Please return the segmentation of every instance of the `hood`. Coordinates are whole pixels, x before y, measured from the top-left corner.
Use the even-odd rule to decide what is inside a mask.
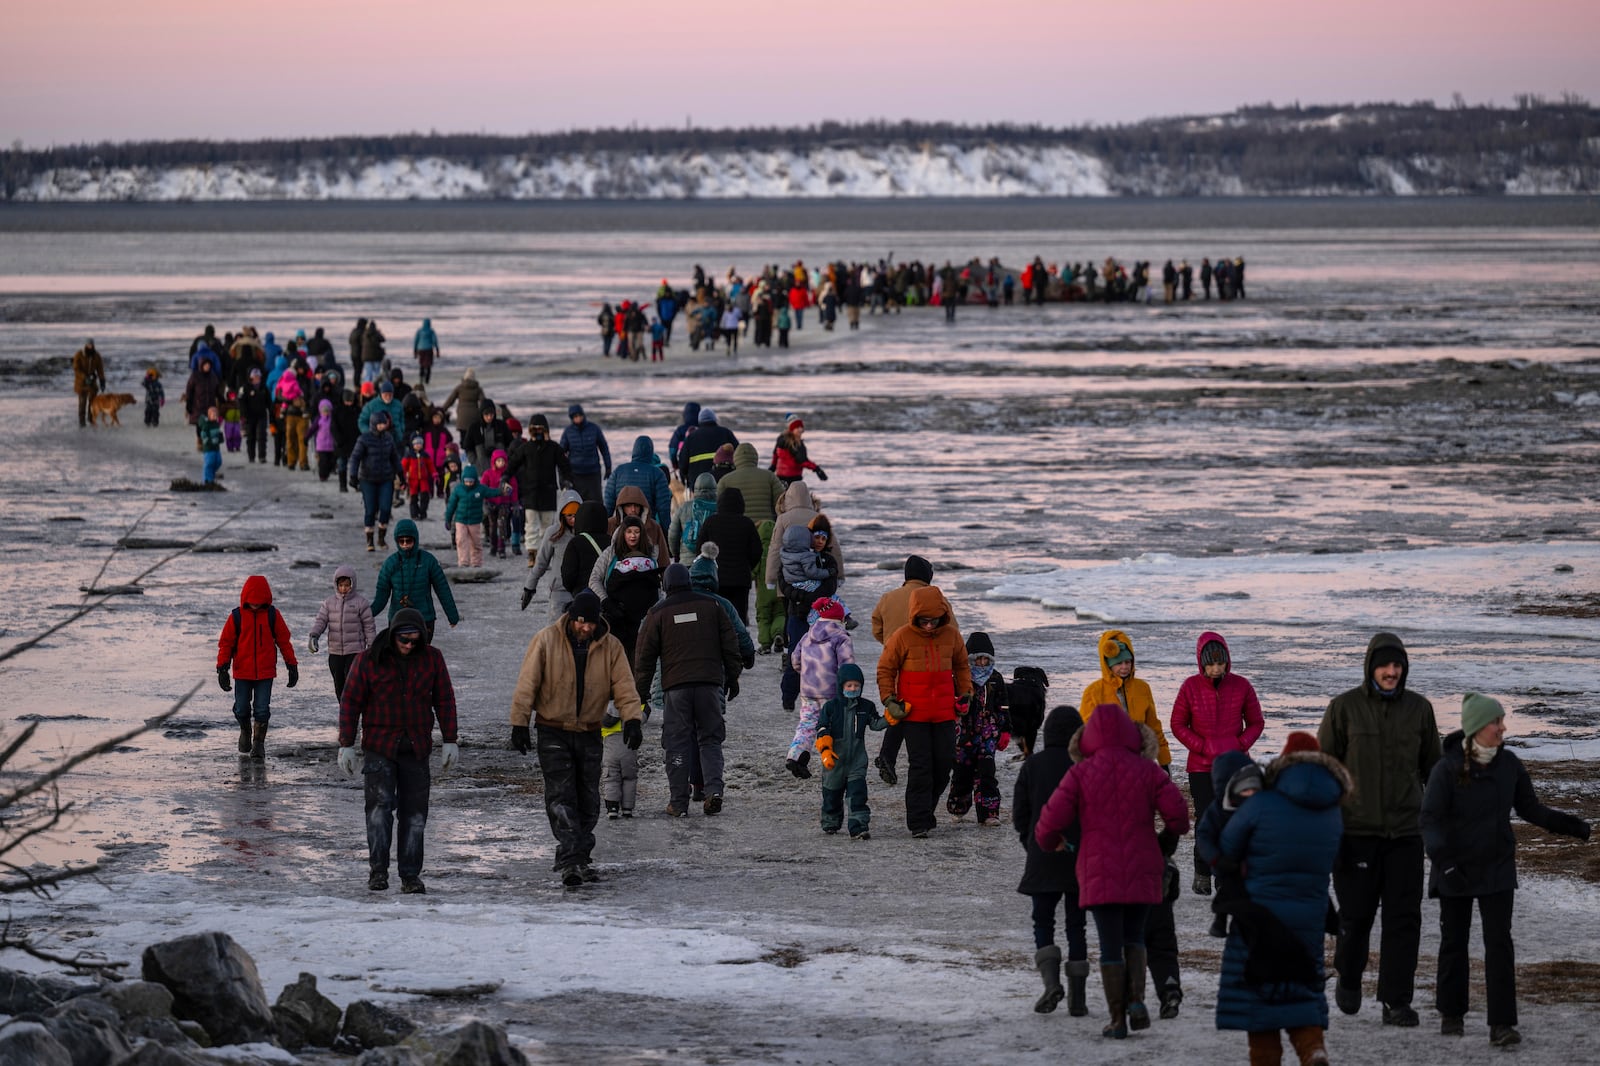
[[[859,666],[854,663],[846,663],[840,666],[838,673],[838,682],[840,697],[844,697],[843,686],[848,682],[853,681],[863,685],[863,697],[865,693],[863,672]]]
[[[575,504],[581,507],[583,500],[580,494],[572,489],[562,489],[557,496],[556,510],[558,517],[568,504]]]
[[[784,532],[780,547],[780,551],[797,552],[810,551],[810,530],[801,525],[794,525],[787,528]]]
[[[827,642],[832,635],[843,631],[844,623],[836,619],[819,617],[808,626],[808,635],[819,643]]]
[[[1236,772],[1250,764],[1252,760],[1247,753],[1240,751],[1229,751],[1216,756],[1211,771],[1216,802],[1220,803],[1226,792],[1228,783]]]
[[[936,586],[927,586],[913,590],[909,603],[908,619],[912,622],[919,616],[940,616],[943,620],[939,628],[948,623],[950,616],[950,607],[941,589]]]
[[[716,501],[716,487],[717,483],[715,477],[709,473],[701,473],[697,478],[694,485],[694,498],[710,502]]]
[[[692,580],[688,569],[681,564],[676,562],[669,565],[664,572],[663,581],[663,589],[668,592],[685,591],[692,589]]]
[[[325,398],[320,401],[318,407],[320,413],[326,415],[332,412],[334,405],[331,400]]]
[[[356,591],[357,585],[357,574],[354,568],[348,565],[342,565],[336,569],[334,576],[335,586],[339,580],[347,578],[351,580],[352,584],[352,593]]]
[[[409,555],[420,551],[420,539],[416,524],[411,518],[405,518],[394,524],[393,535],[397,542],[401,536],[408,536],[416,539],[416,543],[409,549],[402,549],[396,546],[396,551],[403,555]]]
[[[742,493],[737,488],[726,488],[717,496],[718,513],[734,516],[743,516],[745,512],[745,505]]]
[[[1099,662],[1102,679],[1120,688],[1123,681],[1112,673],[1107,661],[1107,656],[1103,650],[1108,640],[1114,640],[1126,645],[1130,652],[1134,657],[1134,670],[1130,677],[1135,676],[1137,672],[1137,655],[1130,637],[1124,632],[1120,630],[1108,630],[1102,633],[1097,648],[1097,657]]]
[[[268,331],[265,335],[265,345],[275,345],[275,333],[272,331]]]
[[[280,354],[274,359],[273,372],[283,372],[287,370],[288,366],[288,361],[285,355]]]
[[[422,327],[425,329],[431,329],[431,319],[425,317],[422,322]]]
[[[1231,652],[1224,638],[1218,633],[1211,631],[1207,631],[1200,634],[1196,643],[1196,658],[1197,666],[1203,673],[1203,665],[1200,660],[1201,653],[1206,644],[1214,641],[1222,645],[1227,657],[1226,672],[1231,672]]]
[[[904,565],[904,581],[918,580],[926,584],[933,584],[934,569],[930,561],[919,555],[913,555],[908,556]]]
[[[414,627],[420,632],[421,647],[428,647],[431,643],[426,622],[418,609],[409,607],[399,609],[390,620],[389,625],[377,635],[372,644],[370,653],[375,661],[381,661],[398,654],[393,645],[392,636],[399,628]]]
[[[1268,787],[1302,808],[1322,810],[1336,806],[1352,791],[1352,779],[1343,764],[1325,753],[1304,751],[1282,756],[1274,760],[1268,768],[1266,778]]]
[[[684,425],[693,426],[698,424],[698,417],[700,410],[700,404],[696,402],[689,402],[684,405],[682,412],[682,422]]]
[[[272,593],[269,581],[264,575],[253,575],[246,578],[241,590],[240,599],[241,608],[248,602],[253,602],[268,605],[272,605]]]
[[[752,444],[745,442],[736,446],[734,454],[734,464],[736,468],[745,468],[754,467],[758,460],[758,452]]]
[[[1082,729],[1082,721],[1076,709],[1067,705],[1060,705],[1050,711],[1043,725],[1043,740],[1046,747],[1055,748],[1068,746],[1073,738]]]
[[[491,462],[490,466],[492,471],[494,468],[494,461],[498,459],[509,459],[507,452],[503,449],[497,448],[491,452]]]
[[[798,480],[784,492],[777,505],[778,512],[782,513],[792,510],[816,510],[811,494],[804,482]],[[737,464],[737,449],[736,451],[736,466]]]
[[[1364,674],[1361,688],[1365,691],[1370,691],[1372,687],[1372,677],[1376,655],[1380,649],[1392,648],[1398,651],[1401,657],[1402,672],[1401,679],[1395,694],[1396,698],[1405,693],[1409,672],[1409,659],[1402,641],[1397,635],[1387,632],[1381,632],[1374,635],[1369,642],[1364,664]]]
[[[647,435],[640,435],[634,440],[631,458],[635,462],[651,462],[654,458],[653,439]]]
[[[1141,727],[1135,724],[1119,704],[1101,704],[1092,712],[1089,721],[1074,740],[1085,758],[1091,757],[1101,751],[1120,749],[1135,753],[1141,753],[1145,747],[1141,733]]]
[[[643,508],[643,517],[651,517],[651,509],[648,501],[642,489],[634,485],[628,485],[619,491],[616,501],[616,514],[620,516],[622,512],[621,508],[626,504],[634,504]]]
[[[575,521],[575,532],[579,534],[587,533],[596,538],[609,538],[608,529],[609,517],[603,505],[596,501],[586,501],[580,505]]]

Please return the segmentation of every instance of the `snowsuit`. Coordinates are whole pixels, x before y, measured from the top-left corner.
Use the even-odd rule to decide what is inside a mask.
[[[413,448],[402,460],[402,467],[405,472],[407,487],[409,513],[411,518],[418,521],[426,521],[428,507],[438,472],[424,446],[421,450]]]
[[[842,666],[855,663],[852,641],[842,622],[828,618],[818,618],[790,652],[790,660],[800,679],[798,723],[787,755],[787,760],[798,760],[802,753],[811,749],[818,734],[818,722],[824,703],[838,694],[839,671]]]
[[[144,425],[153,427],[159,426],[160,414],[160,409],[164,404],[164,389],[159,380],[159,375],[152,372],[145,377],[143,384],[145,394],[144,417]]]
[[[783,602],[775,587],[762,581],[756,581],[756,592],[757,646],[764,649],[783,639],[786,620],[786,613]],[[757,525],[757,532],[760,539],[762,557],[767,556],[775,525],[774,521],[766,520]]]
[[[453,530],[458,557],[457,566],[478,567],[482,565],[482,527],[485,511],[485,500],[502,494],[500,489],[490,489],[475,479],[476,471],[471,467],[464,467],[462,480],[451,487],[447,500],[445,517],[446,527]],[[473,485],[466,484],[472,479]]]
[[[990,667],[994,671],[981,685],[977,682],[975,670],[973,697],[966,715],[958,717],[955,762],[947,805],[948,812],[959,819],[973,806],[975,793],[979,820],[998,819],[1001,799],[995,768],[995,753],[1003,734],[1009,742],[1010,729],[1007,687],[997,667]]]
[[[1221,850],[1222,833],[1236,812],[1226,806],[1227,787],[1234,774],[1252,762],[1248,755],[1240,751],[1223,752],[1214,760],[1211,771],[1213,800],[1202,810],[1197,826],[1194,845],[1197,869],[1216,878],[1213,911],[1222,916],[1231,904],[1245,897],[1242,877],[1236,865],[1224,860]]]
[[[836,761],[831,769],[824,764],[822,783],[821,826],[825,832],[834,833],[840,828],[846,817],[845,805],[848,798],[848,830],[853,839],[869,832],[871,812],[868,801],[867,774],[869,760],[865,738],[867,730],[882,731],[888,724],[875,704],[863,694],[855,699],[845,698],[842,689],[847,681],[864,682],[863,673],[853,662],[840,667],[837,677],[837,695],[819,707],[815,742],[818,752],[829,752]]]
[[[327,633],[327,652],[329,669],[333,679],[337,699],[342,696],[350,668],[357,654],[370,646],[376,634],[375,621],[369,602],[356,591],[356,571],[346,564],[335,571],[334,581],[336,586],[340,579],[349,578],[352,583],[350,592],[346,594],[336,592],[321,603],[309,635],[314,640]]]

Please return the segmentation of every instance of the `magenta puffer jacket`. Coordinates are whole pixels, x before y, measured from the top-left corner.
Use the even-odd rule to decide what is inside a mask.
[[[1248,751],[1264,730],[1264,720],[1257,694],[1249,681],[1231,671],[1231,656],[1229,652],[1228,671],[1215,684],[1201,672],[1186,679],[1175,700],[1170,720],[1171,732],[1189,751],[1185,768],[1190,773],[1210,773],[1216,756],[1228,751]],[[1197,666],[1201,651],[1208,642],[1217,641],[1227,651],[1226,642],[1218,633],[1208,631],[1200,634],[1196,646]]]
[[[1082,832],[1075,867],[1079,888],[1079,905],[1084,908],[1106,904],[1156,904],[1162,901],[1165,860],[1157,840],[1154,818],[1158,813],[1168,829],[1181,834],[1189,830],[1187,806],[1180,792],[1157,762],[1158,745],[1150,728],[1136,725],[1118,704],[1097,706],[1086,725],[1073,738],[1068,749],[1077,761],[1064,777],[1039,816],[1034,833],[1037,845],[1047,853],[1056,849],[1066,829],[1076,823]]]
[[[842,622],[827,618],[819,618],[798,642],[791,657],[795,668],[800,674],[800,695],[806,699],[824,703],[839,696],[838,668],[847,663],[854,663],[853,644]]]

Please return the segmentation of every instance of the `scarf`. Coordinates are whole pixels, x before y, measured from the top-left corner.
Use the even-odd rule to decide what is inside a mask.
[[[1468,745],[1472,761],[1481,766],[1486,766],[1497,756],[1501,746],[1483,746],[1469,740]]]
[[[983,688],[995,671],[995,664],[991,662],[988,667],[971,666],[970,671],[972,682],[975,688]]]

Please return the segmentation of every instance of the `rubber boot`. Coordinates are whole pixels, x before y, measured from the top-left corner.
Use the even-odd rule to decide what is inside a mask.
[[[1127,974],[1127,967],[1121,963],[1103,964],[1100,968],[1104,991],[1110,1016],[1109,1024],[1102,1028],[1102,1036],[1114,1039],[1125,1039],[1129,1032],[1125,1013]]]
[[[371,552],[375,551],[374,542],[374,531],[369,528],[365,530],[366,546],[366,551]]]
[[[1047,945],[1036,950],[1035,965],[1043,981],[1044,991],[1037,1000],[1034,1007],[1035,1012],[1041,1014],[1054,1012],[1065,994],[1060,979],[1062,953],[1059,945]]]
[[[381,548],[386,548],[386,543],[387,526],[380,524],[377,528],[377,546]]]
[[[239,722],[240,730],[240,734],[238,744],[238,751],[242,754],[248,754],[251,749],[251,723],[249,719],[245,719]]]
[[[1073,1017],[1085,1017],[1088,1013],[1086,994],[1087,981],[1090,971],[1090,965],[1087,960],[1067,961],[1065,968],[1067,976],[1068,1000],[1069,1015]]]
[[[259,762],[264,761],[265,755],[264,744],[268,729],[268,722],[254,721],[253,726],[250,752],[251,760]]]
[[[1147,948],[1143,945],[1128,945],[1125,950],[1128,990],[1126,1000],[1126,1010],[1129,1029],[1136,1031],[1149,1028],[1151,1023],[1149,1012],[1144,1002],[1146,984]]]

